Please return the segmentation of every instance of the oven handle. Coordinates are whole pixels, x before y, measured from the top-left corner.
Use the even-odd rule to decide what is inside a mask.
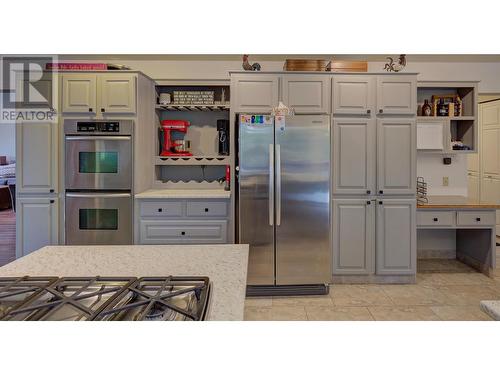
[[[95,193],[91,192],[87,193],[78,192],[80,193],[67,192],[65,197],[76,198],[127,198],[131,197],[131,193]]]
[[[97,140],[114,141],[131,140],[131,136],[67,136],[66,135],[65,140],[70,141],[90,141]]]

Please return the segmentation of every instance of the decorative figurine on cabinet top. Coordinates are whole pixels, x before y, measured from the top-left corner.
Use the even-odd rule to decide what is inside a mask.
[[[398,59],[398,64],[394,63],[394,59],[391,57],[387,57],[388,62],[385,64],[384,69],[385,70],[389,72],[397,72],[402,71],[405,67],[407,62],[406,60],[406,56],[405,54],[401,54]]]
[[[261,67],[259,63],[250,64],[248,60],[249,55],[245,55],[247,54],[243,55],[243,62],[242,66],[244,70],[253,71],[260,71],[261,69]]]

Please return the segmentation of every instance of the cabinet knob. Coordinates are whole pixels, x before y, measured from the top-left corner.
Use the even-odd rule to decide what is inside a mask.
[[[164,210],[162,208],[158,208],[158,212],[162,212]]]
[[[50,193],[54,193],[54,189],[50,189],[49,191]]]
[[[433,218],[433,221],[436,222],[438,221],[438,218]]]
[[[383,109],[379,109],[379,113],[383,113]]]
[[[371,201],[366,201],[367,206],[368,205],[371,205]]]
[[[369,114],[371,114],[371,110],[369,109],[367,109],[366,113]]]
[[[185,231],[182,231],[181,234],[182,235],[184,236],[186,234]]]
[[[383,201],[379,201],[381,200],[378,201],[379,205],[382,205],[383,203]]]
[[[48,201],[52,204],[55,203],[55,200],[50,199],[52,200]]]
[[[207,208],[205,208],[204,211],[207,212],[210,210]]]
[[[379,190],[379,194],[383,194],[383,190]]]
[[[480,216],[479,218],[478,216],[476,219],[477,222],[480,222],[481,220]]]
[[[93,108],[89,108],[89,112],[93,112]]]
[[[103,108],[101,108],[101,112],[105,112],[105,109]]]
[[[366,193],[367,194],[371,194],[371,190],[367,190]]]

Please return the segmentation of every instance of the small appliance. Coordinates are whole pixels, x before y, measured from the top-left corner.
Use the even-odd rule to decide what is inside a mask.
[[[219,119],[221,120],[217,120],[218,140],[218,151],[219,155],[229,155],[229,121],[224,119]]]
[[[186,140],[174,140],[172,137],[172,132],[186,133],[188,128],[191,124],[187,121],[181,120],[164,120],[161,122],[162,132],[162,136],[163,140],[162,144],[162,148],[160,156],[194,156],[188,150],[190,146],[190,142]]]

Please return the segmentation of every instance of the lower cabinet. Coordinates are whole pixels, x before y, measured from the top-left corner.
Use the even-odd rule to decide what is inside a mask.
[[[333,199],[333,275],[407,275],[416,273],[416,203],[414,199],[376,199],[372,200],[360,199]]]
[[[213,199],[195,199],[191,200],[175,199],[150,199],[138,201],[138,212],[139,216],[138,227],[138,244],[206,244],[227,243],[229,204],[229,200]]]
[[[42,247],[49,245],[58,245],[58,218],[59,206],[57,197],[23,197],[17,199],[16,206],[16,258],[26,255]]]

